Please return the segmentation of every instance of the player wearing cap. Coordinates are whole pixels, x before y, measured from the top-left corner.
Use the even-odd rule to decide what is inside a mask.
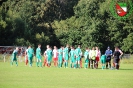
[[[109,46],[105,52],[106,58],[106,70],[107,68],[111,68],[111,62],[112,50],[111,51]],[[108,66],[109,63],[109,67]]]

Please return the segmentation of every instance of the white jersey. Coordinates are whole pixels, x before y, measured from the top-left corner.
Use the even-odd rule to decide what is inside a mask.
[[[96,50],[96,57],[100,57],[101,55],[101,54],[100,50]]]
[[[28,53],[28,49],[26,49],[25,54],[26,56]]]
[[[58,54],[58,50],[56,48],[55,50],[54,48],[53,53],[54,58],[57,58]]]

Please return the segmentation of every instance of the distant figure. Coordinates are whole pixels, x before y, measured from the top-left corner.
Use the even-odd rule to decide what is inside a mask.
[[[105,67],[106,61],[106,55],[102,55],[100,59],[100,61],[102,65],[102,69],[106,68]]]
[[[34,51],[31,47],[30,45],[28,48],[28,53],[27,51],[28,56],[28,60],[30,68],[32,66],[32,62],[34,54]]]
[[[121,54],[118,47],[115,47],[115,50],[113,54],[114,59],[115,67],[118,71],[119,68],[119,65],[120,57],[122,54],[122,52]]]
[[[75,51],[76,61],[76,68],[80,68],[80,64],[81,56],[82,52],[80,48],[80,46],[79,44]]]
[[[25,65],[29,64],[28,63],[28,47],[25,52]]]
[[[96,68],[98,68],[98,63],[100,59],[101,55],[100,49],[97,47],[96,48]]]
[[[37,50],[36,48],[36,53],[37,63],[36,64],[38,68],[40,66],[38,65],[39,63],[41,68],[42,66],[42,62],[41,49],[41,45],[39,43]]]
[[[69,46],[68,43],[64,49],[64,67],[67,68],[68,68],[68,64],[69,56],[69,48],[68,50]]]
[[[76,68],[75,64],[76,66],[75,59],[75,51],[74,47],[71,47],[71,51],[69,52],[70,62],[70,67],[72,68]]]
[[[85,65],[85,69],[89,68],[88,67],[89,59],[89,49],[87,47],[86,50],[84,53]]]
[[[58,67],[61,68],[62,66],[63,54],[63,48],[62,45],[60,49],[58,49]]]
[[[18,47],[15,47],[17,48],[13,51],[11,61],[11,65],[13,65],[14,60],[16,62],[16,66],[18,66],[17,57],[18,51]]]
[[[58,50],[56,46],[54,46],[53,52],[53,56],[54,66],[57,67],[58,61]]]
[[[22,47],[21,46],[20,56],[19,60],[20,58],[20,62],[22,62],[22,59],[25,54],[25,49]]]
[[[51,47],[48,47],[46,51],[47,61],[47,66],[50,67],[51,65],[52,55],[52,51]]]
[[[111,62],[112,50],[111,51],[109,46],[105,52],[106,58],[106,70],[107,68],[111,68]],[[109,67],[108,66],[109,63]]]
[[[90,62],[91,68],[93,68],[91,69],[96,68],[96,59],[95,61],[96,57],[96,52],[94,47],[93,47],[89,54]]]

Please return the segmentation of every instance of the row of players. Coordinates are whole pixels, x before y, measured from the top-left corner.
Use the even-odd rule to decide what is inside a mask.
[[[84,56],[85,66],[85,68],[91,67],[92,69],[94,68],[98,68],[98,60],[99,62],[99,59],[102,64],[102,69],[107,68],[111,68],[111,56],[115,57],[114,58],[114,64],[113,66],[117,68],[115,69],[119,69],[120,55],[121,57],[123,53],[122,52],[118,47],[115,47],[115,50],[113,54],[111,49],[110,51],[110,47],[109,46],[105,52],[105,54],[101,55],[100,49],[98,47],[94,47],[90,50],[89,48],[86,48],[86,50],[83,54],[80,48],[80,44],[76,49],[73,47],[71,47],[70,53],[69,50],[69,45],[66,45],[66,48],[62,47],[59,49],[58,50],[56,46],[54,46],[53,52],[50,46],[48,45],[47,44],[47,48],[45,52],[44,53],[44,62],[43,66],[45,66],[45,65],[49,67],[51,66],[51,62],[53,57],[54,65],[56,67],[58,66],[59,68],[62,67],[62,63],[64,62],[64,67],[67,68],[68,68],[68,61],[70,57],[70,67],[73,68],[81,68],[82,66],[82,56]],[[26,66],[29,61],[29,66],[32,66],[32,61],[34,54],[34,50],[30,47],[32,46],[29,46],[25,53],[25,58]],[[41,49],[41,45],[39,44],[37,49],[36,50],[36,56],[37,60],[36,64],[39,68],[39,66],[42,67],[42,60]],[[18,66],[16,55],[17,55],[18,48],[15,49],[12,55],[11,65],[12,64],[13,66],[13,61],[15,61],[17,66]],[[105,65],[106,63],[106,67]]]

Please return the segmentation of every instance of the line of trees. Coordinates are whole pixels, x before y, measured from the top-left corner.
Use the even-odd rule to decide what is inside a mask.
[[[119,46],[123,51],[129,53],[133,53],[133,14],[128,18],[125,20],[119,20],[113,17],[110,11],[109,7],[112,0],[2,0],[0,5],[0,45],[11,45],[26,46],[31,45],[36,48],[39,43],[42,44],[42,49],[45,49],[45,46],[48,44],[52,46],[56,45],[57,46],[69,44],[74,46],[80,44],[84,48],[88,46],[90,47],[95,46],[101,47],[100,48],[104,51],[109,45],[112,49],[115,46]]]

